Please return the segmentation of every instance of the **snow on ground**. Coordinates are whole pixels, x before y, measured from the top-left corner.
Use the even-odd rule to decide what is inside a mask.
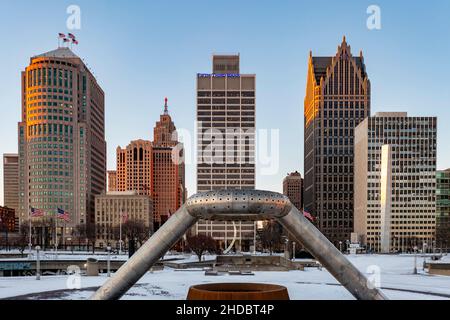
[[[175,270],[166,268],[161,271],[148,272],[122,299],[185,299],[190,286],[196,284],[218,282],[251,282],[280,284],[287,287],[291,298],[295,300],[324,299],[354,299],[325,269],[308,268],[304,271],[274,272],[255,272],[255,276],[233,276],[229,275],[205,276],[203,271]],[[355,255],[347,256],[354,265],[368,276],[375,270],[380,270],[380,283],[384,293],[391,299],[450,299],[450,277],[429,275],[422,271],[424,257],[417,257],[417,264],[418,274],[413,274],[414,255]],[[39,282],[33,277],[6,277],[0,278],[0,298],[14,297],[28,295],[20,298],[39,299],[86,299],[93,293],[95,289],[108,279],[105,275],[95,277],[81,276],[81,290],[69,290],[67,286],[68,276],[43,276]],[[191,261],[193,256],[184,258]],[[448,256],[444,259],[448,261]]]

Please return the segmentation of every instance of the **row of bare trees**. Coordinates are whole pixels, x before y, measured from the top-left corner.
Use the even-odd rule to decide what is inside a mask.
[[[55,225],[54,218],[49,217],[45,217],[32,222],[32,237],[33,244],[39,244],[44,248],[50,244],[50,240],[53,240],[55,232]],[[92,252],[95,252],[95,245],[97,237],[95,225],[91,223],[85,224],[77,224],[72,230],[70,246],[78,245],[78,247],[86,246],[92,248]],[[122,224],[122,239],[124,242],[129,239],[136,241],[139,246],[149,237],[151,229],[141,220],[130,219]],[[20,226],[18,234],[11,238],[8,246],[17,248],[23,253],[29,244],[29,233],[30,231],[29,222],[25,221]],[[111,241],[118,242],[120,235],[120,226],[115,226],[108,232]]]

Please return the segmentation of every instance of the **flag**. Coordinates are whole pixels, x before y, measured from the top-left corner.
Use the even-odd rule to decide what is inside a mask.
[[[315,219],[314,218],[310,213],[304,210],[303,211],[303,215],[312,222],[314,222]]]
[[[126,223],[128,220],[128,214],[127,212],[123,212],[122,215],[122,223]]]
[[[68,37],[71,39],[75,40],[75,37],[72,33],[68,33]]]
[[[62,219],[67,222],[70,221],[70,217],[69,213],[59,208],[57,210],[57,217],[58,219]]]
[[[44,216],[44,212],[42,210],[31,207],[31,217],[39,217]]]
[[[74,39],[72,39],[73,44],[78,45],[78,41]]]
[[[59,33],[58,36],[59,34],[59,38],[64,38],[67,36],[63,33]]]
[[[70,39],[66,38],[64,38],[63,41],[64,43],[69,42],[70,42]]]

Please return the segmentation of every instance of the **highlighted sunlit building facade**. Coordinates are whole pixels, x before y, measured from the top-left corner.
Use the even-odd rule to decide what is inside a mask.
[[[435,117],[408,117],[407,113],[397,112],[382,112],[364,120],[355,130],[355,233],[357,233],[359,242],[371,250],[384,253],[413,250],[414,246],[421,250],[432,247],[435,235],[436,219],[436,142],[437,134]]]
[[[21,120],[18,125],[19,157],[19,206],[18,215],[22,224],[29,218],[30,207],[43,210],[48,215],[54,216],[58,207],[70,214],[70,221],[61,226],[61,235],[69,235],[76,224],[94,223],[95,196],[105,190],[106,186],[105,100],[104,93],[94,76],[81,59],[68,48],[61,47],[57,49],[31,58],[29,66],[22,73],[22,97]]]
[[[351,49],[344,38],[335,55],[331,57],[309,56],[306,92],[304,103],[304,205],[306,210],[316,217],[318,227],[327,238],[337,246],[349,240],[353,227],[353,186],[354,128],[370,114],[371,102],[370,82],[367,73],[362,52],[357,56],[352,56]]]

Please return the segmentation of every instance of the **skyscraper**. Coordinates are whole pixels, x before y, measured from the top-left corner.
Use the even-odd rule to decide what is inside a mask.
[[[441,248],[446,249],[450,246],[450,167],[449,169],[437,171],[436,178],[436,245]]]
[[[283,180],[283,194],[289,198],[291,202],[298,210],[303,211],[303,180],[300,173],[296,171],[287,175]]]
[[[350,240],[350,235],[353,229],[353,142],[354,129],[360,122],[370,114],[370,82],[367,75],[362,53],[357,57],[352,56],[351,49],[344,38],[334,57],[315,57],[310,53],[308,68],[306,92],[304,103],[304,119],[305,123],[304,132],[304,203],[305,209],[317,217],[319,229],[336,245],[341,241]]]
[[[160,120],[156,122],[154,129],[154,133],[152,157],[153,179],[151,186],[151,193],[153,200],[155,221],[159,224],[163,223],[184,203],[185,175],[183,162],[178,162],[178,156],[182,156],[182,146],[178,141],[178,137],[176,133],[176,128],[168,110],[168,101],[165,97],[164,113],[160,116]]]
[[[370,249],[378,252],[387,253],[400,250],[411,250],[416,246],[420,248],[427,246],[431,248],[435,233],[436,217],[436,117],[408,117],[407,113],[397,112],[382,112],[366,119],[355,129],[355,229],[359,242],[366,245]]]
[[[198,123],[197,134],[197,188],[198,192],[222,189],[255,189],[255,74],[240,74],[240,55],[213,55],[213,63],[212,74],[197,73],[197,119]],[[201,233],[210,235],[221,243],[222,247],[226,248],[232,243],[236,243],[238,249],[248,249],[254,240],[255,232],[255,224],[248,222],[223,222],[201,221],[194,227],[195,233]]]
[[[18,125],[19,137],[19,217],[22,221],[28,219],[30,207],[41,209],[52,216],[59,207],[69,213],[71,220],[64,229],[69,235],[71,228],[77,224],[94,223],[95,196],[106,189],[106,145],[104,133],[105,129],[104,112],[105,114],[104,93],[93,75],[80,58],[68,48],[62,47],[57,49],[31,58],[29,66],[22,73],[22,120]]]
[[[14,209],[16,214],[18,213],[19,205],[19,159],[18,154],[3,154],[3,164],[4,200],[4,206]]]
[[[139,139],[141,140],[131,141],[126,148],[117,147],[117,158],[116,156],[117,164],[117,191],[136,191],[141,195],[151,195],[152,173],[152,145],[151,141]]]
[[[151,196],[153,203],[153,214],[155,227],[157,228],[185,202],[185,176],[184,163],[178,161],[178,156],[182,156],[183,148],[179,142],[176,132],[176,128],[169,113],[166,98],[163,113],[155,124],[153,141],[141,140],[132,141],[125,149],[117,147],[117,191],[136,191],[141,195],[146,195]]]

